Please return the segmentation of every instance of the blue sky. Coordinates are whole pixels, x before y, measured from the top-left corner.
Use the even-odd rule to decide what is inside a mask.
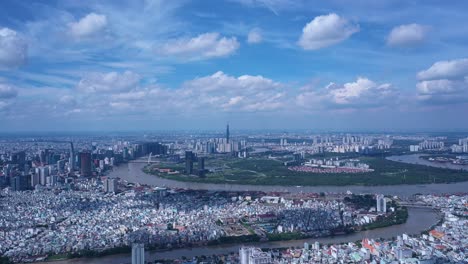
[[[223,127],[228,120],[233,128],[272,129],[363,130],[439,130],[468,130],[468,123],[462,119],[468,115],[468,28],[464,26],[468,19],[468,3],[464,1],[402,1],[340,0],[322,1],[250,0],[202,1],[2,1],[0,11],[0,131],[33,130],[131,130],[212,129]]]

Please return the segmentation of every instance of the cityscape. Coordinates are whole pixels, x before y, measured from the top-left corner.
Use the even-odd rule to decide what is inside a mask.
[[[468,2],[432,0],[358,0],[354,1],[260,0],[94,0],[5,0],[0,2],[0,264],[349,264],[468,264],[468,77],[468,28],[462,25],[468,20]]]
[[[466,138],[456,134],[437,136],[418,134],[366,134],[332,133],[327,134],[231,132],[227,124],[225,131],[209,133],[187,133],[96,136],[20,136],[4,137],[1,142],[0,200],[2,208],[0,253],[14,263],[61,261],[74,258],[99,262],[101,258],[112,257],[115,263],[125,262],[125,254],[131,254],[132,263],[212,262],[217,263],[359,263],[363,262],[406,263],[463,263],[466,259],[465,244],[468,238],[467,205],[468,154],[459,153],[454,146],[466,147]],[[365,176],[384,177],[387,173],[395,183],[406,179],[422,185],[443,186],[433,193],[430,189],[413,189],[413,185],[382,185],[379,181],[358,182]],[[287,183],[273,180],[284,171],[289,172],[287,177],[299,180]],[[325,177],[316,184],[297,185],[309,177]],[[342,185],[339,178],[349,178],[356,182],[356,186]],[[413,214],[425,218],[424,223],[409,223]],[[426,177],[415,177],[409,173],[421,169]],[[259,177],[266,178],[270,184],[251,182]],[[190,255],[178,255],[185,248],[191,248]],[[371,235],[377,230],[384,230],[383,237]],[[335,238],[342,238],[341,243],[325,242]],[[398,227],[393,231],[384,231],[393,226]],[[430,146],[414,150],[415,146]],[[203,254],[196,255],[198,247]]]

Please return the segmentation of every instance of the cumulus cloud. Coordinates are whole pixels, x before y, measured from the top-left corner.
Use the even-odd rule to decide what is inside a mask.
[[[307,90],[301,93],[295,98],[298,105],[308,108],[331,108],[346,109],[369,108],[377,108],[392,104],[398,93],[397,91],[390,83],[378,84],[373,81],[363,77],[358,77],[355,82],[346,83],[342,85],[331,83],[324,88],[316,90],[307,91]]]
[[[230,55],[238,49],[240,45],[235,37],[224,37],[215,32],[213,33],[207,33],[201,34],[193,38],[182,38],[171,40],[157,47],[157,52],[163,55],[180,57],[186,59],[205,59],[219,57],[225,57]]]
[[[355,33],[359,31],[359,25],[351,22],[344,18],[334,13],[316,17],[303,28],[303,31],[298,43],[304,50],[316,50],[337,44],[345,40]]]
[[[244,75],[237,77],[231,76],[219,71],[211,75],[191,80],[184,83],[180,92],[183,95],[188,99],[193,96],[200,97],[198,101],[219,109],[229,111],[264,111],[278,109],[283,106],[282,100],[285,96],[282,84],[261,76]]]
[[[254,28],[248,33],[247,42],[250,44],[254,44],[261,43],[263,39],[262,36],[260,29]]]
[[[179,115],[187,116],[196,115],[208,115],[221,112],[256,112],[275,111],[285,108],[289,99],[286,85],[259,75],[250,75],[232,76],[220,71],[204,76],[185,81],[179,87],[163,87],[156,84],[140,85],[140,76],[129,71],[121,73],[116,72],[102,73],[91,73],[82,78],[78,83],[75,89],[60,89],[55,92],[49,92],[54,95],[47,97],[48,103],[43,102],[36,104],[38,108],[47,105],[54,105],[54,109],[45,109],[43,113],[47,112],[50,116],[71,115],[77,116],[82,115],[106,118],[114,118],[120,115],[131,116],[140,114],[156,116]],[[24,96],[37,96],[36,91],[42,89],[31,89],[20,92]]]
[[[418,24],[412,23],[414,24],[401,25],[392,29],[387,38],[387,44],[391,46],[413,46],[421,43],[425,41],[429,28],[425,26]]]
[[[22,65],[26,62],[27,54],[27,49],[28,47],[26,41],[22,38],[21,38],[17,32],[8,28],[0,28],[0,69],[7,69],[14,68],[18,67]]]
[[[421,71],[417,74],[418,79],[423,80],[430,80],[447,78],[450,79],[458,79],[463,78],[468,75],[468,58],[464,58],[462,59],[451,60],[445,61],[440,61],[433,64],[429,69]]]
[[[137,74],[130,71],[126,71],[122,73],[115,72],[103,73],[92,73],[86,76],[79,81],[77,88],[80,91],[88,93],[111,93],[126,92],[136,88],[140,80],[140,76]]]
[[[465,59],[460,59],[445,61],[440,61],[435,63],[429,68],[418,73],[417,77],[419,81],[416,86],[418,94],[418,99],[426,103],[442,104],[459,103],[468,102],[468,59],[464,58]]]
[[[76,22],[69,23],[69,32],[74,38],[78,39],[90,37],[97,35],[104,30],[107,25],[107,18],[105,15],[93,13],[90,13]]]

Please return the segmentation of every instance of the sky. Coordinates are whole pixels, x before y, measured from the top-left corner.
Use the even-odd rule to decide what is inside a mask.
[[[468,26],[468,2],[463,0],[446,1],[424,0],[338,0],[322,1],[300,0],[178,0],[94,1],[60,0],[27,1],[5,0],[0,2],[0,131],[99,131],[222,129],[228,121],[233,129],[297,129],[351,131],[468,131]]]

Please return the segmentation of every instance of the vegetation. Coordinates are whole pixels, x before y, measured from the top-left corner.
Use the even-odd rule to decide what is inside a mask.
[[[376,206],[376,199],[374,199],[374,196],[369,194],[361,195],[356,195],[354,194],[350,197],[346,197],[345,196],[344,201],[348,203],[352,203],[354,205],[358,208],[364,208],[367,210],[371,209],[369,208],[374,206]]]
[[[166,178],[181,181],[212,183],[228,183],[262,185],[299,185],[303,186],[312,185],[363,185],[368,186],[379,185],[439,183],[459,182],[468,180],[468,172],[442,168],[438,168],[421,165],[402,163],[385,159],[385,154],[381,154],[373,156],[358,156],[355,154],[346,154],[350,157],[358,158],[363,162],[368,164],[375,171],[371,172],[352,174],[329,174],[298,172],[289,170],[280,161],[261,157],[245,159],[222,158],[210,159],[206,160],[206,167],[217,168],[214,172],[208,173],[205,178],[201,178],[182,174],[167,174],[157,172],[148,168],[144,171]],[[156,165],[161,168],[170,168],[170,165],[164,165]],[[180,170],[182,166],[179,164],[171,166]]]
[[[78,258],[85,257],[89,258],[94,257],[99,257],[103,256],[112,255],[131,252],[131,248],[128,246],[120,246],[122,247],[118,247],[104,250],[104,251],[85,250],[78,252],[65,254],[51,255],[47,258],[47,260],[68,259]]]
[[[10,261],[9,258],[1,256],[0,257],[0,264],[11,264],[14,263]]]
[[[406,207],[400,207],[394,212],[385,217],[381,216],[379,216],[375,222],[362,226],[363,231],[364,230],[369,230],[395,225],[402,224],[406,222],[408,217],[408,211]]]

